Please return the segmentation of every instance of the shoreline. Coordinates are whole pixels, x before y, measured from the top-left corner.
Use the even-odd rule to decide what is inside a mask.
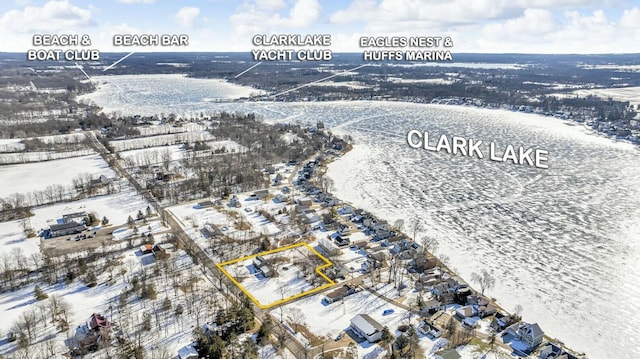
[[[441,268],[444,273],[459,277],[466,281],[475,293],[480,294],[481,292],[476,289],[471,280],[468,280],[458,273],[457,269],[451,267],[441,259],[444,254],[436,255],[432,250],[426,250],[427,256],[435,260],[435,266]],[[340,204],[350,206],[354,211],[359,209],[369,213],[375,218],[392,223],[393,219],[383,214],[377,213],[378,211],[357,205],[339,195],[334,194],[335,186],[333,190],[329,190],[327,193],[340,200]],[[328,160],[325,159],[320,165],[321,170],[318,179],[326,176],[333,181],[335,177],[327,175],[331,166],[348,154],[355,150],[358,144],[349,144],[348,150],[342,151],[339,157],[334,155]],[[552,343],[560,346],[566,351],[582,359],[590,358],[583,352],[579,352],[572,348],[565,345],[564,341],[560,339],[551,337],[545,334],[543,343]],[[499,298],[482,294],[490,299],[490,304],[495,305],[498,311],[511,316],[515,315],[510,311],[505,309],[499,302]],[[414,237],[404,232],[408,229],[396,231],[412,241],[418,243]],[[367,290],[371,291],[375,295],[379,295],[376,287],[372,288],[368,285]],[[500,340],[503,331],[496,333],[496,341]],[[406,290],[415,290],[411,284],[407,284]],[[509,345],[504,343],[495,343],[504,347],[509,347]],[[539,351],[544,345],[539,345],[533,353]],[[520,314],[516,314],[520,319],[520,323],[529,323],[521,319]],[[477,335],[475,336],[482,341],[487,338]],[[347,133],[342,131],[337,136],[342,137]],[[388,298],[389,301],[396,302],[396,299]],[[364,280],[367,274],[360,276]],[[422,228],[421,231],[425,231],[429,228]],[[533,354],[527,357],[533,358]],[[444,257],[449,257],[445,253]]]
[[[274,117],[283,116],[280,120],[272,120],[266,121],[269,117],[273,118],[274,116],[266,116],[269,112],[267,108],[271,105],[283,105],[292,104],[293,106],[308,104],[310,109],[314,109],[311,105],[323,106],[320,108],[331,107],[353,106],[359,108],[368,104],[367,103],[393,106],[392,108],[404,106],[408,104],[414,104],[419,105],[422,103],[391,101],[338,101],[334,102],[281,102],[247,103],[251,105],[264,109],[265,116],[261,115],[263,121],[270,123],[277,122],[287,119],[289,115],[297,113],[297,111],[289,111],[285,109],[298,109],[298,107],[283,107],[283,113]],[[571,121],[558,119],[540,115],[542,119],[550,122],[556,123],[557,128],[565,128],[576,136],[582,140],[589,138],[588,142],[594,141],[600,144],[604,144],[607,146],[622,146],[628,149],[632,147],[627,143],[604,136],[594,131],[586,129],[582,126],[577,126],[577,123]],[[493,108],[479,108],[471,106],[455,105],[446,105],[426,104],[451,110],[475,112],[479,110],[493,110]],[[518,120],[524,124],[529,123],[534,124],[543,122],[533,121],[526,121]],[[509,114],[521,114],[517,112],[502,109],[503,112]],[[327,128],[337,133],[331,126]],[[218,110],[214,108],[215,112],[223,111],[223,109]],[[530,113],[521,113],[522,115],[530,115]],[[353,206],[357,208],[363,208],[363,206]],[[575,126],[567,126],[567,124],[572,124]],[[494,116],[495,112],[490,112]],[[570,127],[576,128],[569,130]],[[251,110],[245,110],[247,113]],[[343,127],[347,129],[348,125]],[[354,146],[359,146],[359,143]],[[359,194],[355,193],[356,197]]]

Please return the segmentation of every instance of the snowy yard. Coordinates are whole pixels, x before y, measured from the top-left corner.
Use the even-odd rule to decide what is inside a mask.
[[[292,247],[243,258],[219,265],[240,284],[242,290],[249,294],[260,307],[268,307],[291,300],[308,293],[332,286],[332,282],[317,273],[316,268],[329,265],[321,258],[305,245],[299,245]]]
[[[100,220],[106,216],[111,224],[118,225],[125,224],[130,214],[134,219],[138,211],[145,211],[148,203],[131,188],[126,185],[121,192],[114,194],[89,198],[69,203],[62,203],[32,209],[34,216],[28,218],[26,222],[37,233],[53,224],[59,223],[63,215],[76,212],[95,212]],[[0,253],[11,253],[15,250],[19,250],[24,255],[29,258],[40,253],[40,237],[26,238],[21,220],[12,221],[0,222]]]
[[[0,166],[0,197],[6,197],[15,193],[25,193],[44,189],[51,185],[59,185],[68,186],[72,185],[72,179],[77,176],[86,173],[90,174],[96,178],[102,174],[110,178],[114,177],[114,173],[99,155],[89,155],[86,156],[32,163],[10,165]]]

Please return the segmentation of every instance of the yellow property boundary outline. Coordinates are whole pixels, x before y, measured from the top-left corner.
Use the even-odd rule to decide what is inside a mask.
[[[303,242],[263,252],[235,259],[221,263],[217,263],[216,265],[231,281],[261,309],[267,309],[293,300],[325,289],[334,285],[335,285],[335,282],[326,276],[321,270],[334,264],[308,244]],[[315,268],[316,273],[328,282],[328,283],[312,289],[277,301],[266,305],[261,303],[248,291],[229,273],[222,267],[232,264],[257,257],[303,246],[307,248],[324,262],[324,264]]]

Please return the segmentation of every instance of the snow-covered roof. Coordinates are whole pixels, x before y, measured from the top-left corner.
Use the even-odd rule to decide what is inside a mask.
[[[180,359],[189,359],[198,358],[198,354],[194,347],[192,345],[188,345],[184,347],[183,347],[178,351],[178,355]]]
[[[359,314],[351,319],[351,324],[356,327],[362,332],[368,335],[374,334],[377,331],[381,331],[384,327],[376,321],[367,314]]]

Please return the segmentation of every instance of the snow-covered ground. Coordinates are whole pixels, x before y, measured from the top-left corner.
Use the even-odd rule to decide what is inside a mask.
[[[46,151],[21,152],[7,153],[0,153],[0,165],[18,164],[57,160],[86,156],[91,155],[96,153],[91,149],[81,149],[83,150],[68,151],[64,152]]]
[[[113,172],[99,155],[89,155],[87,156],[33,163],[0,166],[0,197],[5,197],[14,193],[22,193],[31,192],[37,190],[44,190],[47,186],[56,185],[71,186],[73,178],[85,173],[90,174],[96,178],[102,174],[110,178],[115,175]]]
[[[97,218],[102,219],[105,215],[111,224],[118,225],[126,224],[129,215],[135,218],[139,210],[145,213],[148,203],[129,186],[123,185],[122,191],[115,194],[89,198],[69,203],[63,203],[31,209],[35,216],[28,217],[28,224],[37,232],[59,222],[64,214],[84,211],[88,213],[93,212],[97,213]],[[23,229],[22,220],[0,222],[0,253],[10,253],[18,247],[27,258],[40,252],[40,237],[26,238]]]
[[[630,104],[636,106],[640,103],[640,87],[620,87],[618,88],[605,88],[583,89],[575,90],[570,94],[580,97],[585,97],[591,95],[599,97],[604,99],[611,98],[617,101],[629,101]]]
[[[142,270],[151,270],[155,265],[152,254],[141,255],[138,249],[124,251],[121,258],[122,264],[114,268],[111,273],[98,273],[98,286],[91,288],[85,285],[81,280],[77,279],[68,285],[62,282],[54,285],[39,285],[50,298],[37,302],[34,297],[35,283],[14,292],[0,294],[0,332],[5,333],[11,331],[12,326],[25,312],[32,311],[40,318],[40,311],[48,312],[51,297],[57,296],[69,304],[68,319],[70,328],[68,332],[59,333],[53,324],[39,320],[36,325],[39,340],[31,347],[32,357],[44,340],[52,340],[56,353],[60,356],[69,350],[65,343],[66,339],[73,336],[77,327],[85,323],[92,313],[102,313],[117,329],[121,328],[126,330],[136,326],[142,319],[143,313],[151,312],[152,304],[150,300],[136,300],[136,293],[122,313],[118,309],[118,301],[121,293],[131,286],[122,279],[126,277],[129,282],[133,276],[140,275]],[[160,315],[164,323],[161,329],[156,329],[154,318],[154,329],[149,332],[142,332],[141,339],[146,350],[159,346],[164,349],[171,355],[175,355],[180,348],[193,342],[193,330],[192,323],[196,323],[195,316],[200,315],[200,323],[204,322],[210,311],[204,309],[192,312],[186,310],[180,319],[169,313]],[[177,271],[175,275],[182,280],[188,278],[194,267],[190,257],[183,251],[171,252],[170,260],[175,261]],[[170,298],[173,307],[180,304],[187,308],[184,296],[173,290],[166,290],[157,285],[158,298],[153,304],[157,309],[164,298]],[[14,351],[16,343],[0,342],[0,355],[8,354]],[[198,285],[204,290],[211,285],[208,281]],[[118,275],[119,267],[126,269],[126,275]],[[87,357],[101,358],[105,351]],[[223,298],[208,298],[206,302],[219,301]]]
[[[136,138],[110,141],[109,143],[115,151],[125,151],[150,147],[167,146],[179,143],[201,141],[212,141],[216,138],[207,131],[200,131],[198,132],[187,132]]]
[[[390,82],[397,83],[422,83],[431,84],[448,85],[454,83],[454,81],[449,79],[442,78],[424,79],[406,79],[394,77],[389,77],[386,79]]]
[[[275,264],[271,265],[271,270],[277,275],[270,277],[264,277],[253,264],[254,257],[223,266],[225,270],[237,280],[248,293],[263,306],[268,306],[275,303],[329,284],[326,280],[312,271],[316,284],[312,283],[309,279],[305,278],[301,266],[295,262],[307,263],[309,257],[317,256],[304,245],[260,256],[267,262],[275,261]],[[324,266],[324,261],[319,263]]]
[[[329,175],[334,179],[337,196],[390,221],[403,217],[406,225],[419,220],[427,233],[440,239],[438,254],[449,258],[450,265],[466,278],[483,267],[499,278],[488,294],[509,310],[521,303],[525,320],[539,323],[546,333],[595,358],[613,356],[623,359],[640,357],[640,337],[620,336],[616,332],[632,333],[640,319],[639,288],[640,274],[634,267],[640,259],[640,188],[636,185],[640,174],[640,156],[633,146],[591,134],[580,126],[567,126],[558,119],[512,112],[461,107],[385,102],[277,103],[201,103],[172,96],[173,81],[142,81],[137,83],[140,94],[132,98],[130,88],[103,88],[91,95],[100,106],[129,113],[152,114],[175,112],[194,115],[228,111],[253,112],[267,122],[295,122],[314,125],[320,119],[335,133],[348,133],[356,140],[354,149],[329,167]],[[548,150],[550,169],[544,170],[410,148],[406,143],[406,134],[410,129],[520,146],[533,146]],[[600,300],[602,293],[616,293],[614,300]],[[179,91],[190,92],[186,83]]]

